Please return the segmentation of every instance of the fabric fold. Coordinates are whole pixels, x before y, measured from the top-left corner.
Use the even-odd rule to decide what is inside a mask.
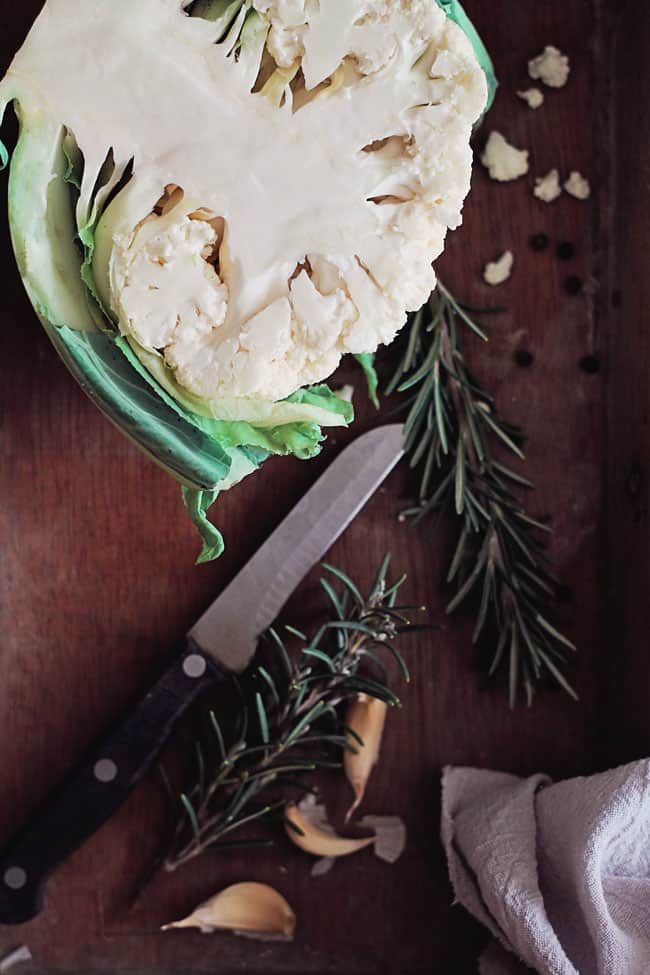
[[[493,941],[479,963],[481,975],[518,975],[531,970],[546,975],[646,975],[650,972],[650,760],[645,760],[587,778],[578,778],[555,784],[543,774],[524,779],[504,773],[467,768],[445,768],[443,778],[442,838],[456,899],[491,932]]]

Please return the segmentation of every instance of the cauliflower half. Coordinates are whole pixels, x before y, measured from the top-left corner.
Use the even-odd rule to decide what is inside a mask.
[[[84,161],[77,220],[94,233],[90,275],[104,310],[136,351],[161,356],[170,380],[184,392],[205,402],[235,398],[277,401],[332,374],[343,354],[370,352],[393,339],[410,310],[420,307],[436,284],[431,262],[442,252],[447,229],[458,227],[471,178],[471,129],[486,105],[487,83],[469,40],[433,0],[206,0],[191,4],[174,0],[86,0],[81,13],[77,0],[49,0],[4,81],[5,97],[18,97],[24,110],[64,123]],[[97,184],[110,156],[111,175],[98,195]]]
[[[348,352],[357,353],[373,387],[372,351],[395,336],[410,310],[421,306],[436,283],[430,262],[441,252],[447,227],[457,227],[471,175],[470,133],[496,86],[489,56],[457,0],[87,0],[47,0],[0,86],[0,118],[12,102],[21,127],[9,170],[9,220],[16,261],[27,293],[48,335],[71,372],[103,413],[182,485],[185,505],[203,540],[202,562],[222,552],[223,538],[206,514],[218,495],[260,467],[271,454],[309,459],[319,452],[325,429],[349,424],[353,406],[320,383]],[[10,157],[0,141],[0,167]]]

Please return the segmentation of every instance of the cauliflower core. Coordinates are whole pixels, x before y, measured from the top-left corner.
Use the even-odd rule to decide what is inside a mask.
[[[458,227],[471,176],[470,134],[487,101],[487,82],[467,38],[432,0],[258,0],[242,4],[234,23],[189,17],[181,0],[87,0],[80,14],[77,0],[49,0],[4,84],[72,132],[86,162],[80,204],[92,221],[94,185],[110,150],[116,181],[133,159],[133,175],[112,199],[97,228],[93,272],[102,303],[135,346],[160,353],[181,387],[204,400],[243,397],[277,400],[329,376],[345,353],[369,352],[392,340],[410,311],[420,307],[436,284],[431,262],[442,253],[447,229]]]

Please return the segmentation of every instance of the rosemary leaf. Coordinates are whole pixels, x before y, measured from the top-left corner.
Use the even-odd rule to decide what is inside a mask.
[[[258,719],[259,721],[262,740],[267,745],[270,739],[268,718],[261,694],[257,693],[255,697]]]
[[[312,657],[318,660],[326,666],[331,673],[335,673],[336,671],[335,665],[329,655],[317,648],[312,647],[308,647],[303,650],[303,654],[308,657]]]
[[[278,707],[280,707],[280,697],[275,682],[272,677],[266,669],[260,665],[258,668],[258,673],[265,682],[271,693],[274,704]]]
[[[181,803],[189,820],[194,838],[196,842],[200,842],[200,828],[196,812],[190,800],[184,792],[180,797]]]
[[[209,713],[209,719],[213,730],[217,739],[219,750],[220,762],[223,764],[226,760],[226,750],[222,732],[214,712],[211,710]]]

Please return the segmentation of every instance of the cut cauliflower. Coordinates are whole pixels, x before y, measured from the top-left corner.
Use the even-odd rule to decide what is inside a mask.
[[[97,406],[134,442],[182,485],[185,506],[203,541],[200,562],[219,557],[225,542],[207,514],[219,494],[259,468],[271,455],[291,455],[305,460],[318,454],[327,429],[349,425],[354,409],[322,383],[346,352],[358,353],[374,396],[373,350],[391,339],[436,284],[431,262],[442,252],[447,229],[458,226],[471,176],[471,129],[493,98],[496,81],[489,56],[457,0],[85,0],[48,0],[0,85],[0,116],[13,103],[20,129],[9,172],[9,219],[16,262],[33,307],[61,358]],[[0,141],[0,166],[10,156]]]
[[[81,14],[76,0],[49,0],[3,83],[3,100],[19,97],[22,110],[64,122],[85,162],[78,210],[94,232],[91,274],[99,301],[135,349],[160,355],[175,382],[188,394],[209,401],[242,398],[276,401],[329,376],[345,353],[370,352],[394,338],[410,311],[420,307],[436,284],[431,262],[442,253],[447,229],[458,227],[471,173],[470,135],[487,102],[487,81],[467,37],[432,0],[259,0],[229,4],[200,0],[204,18],[188,17],[180,0],[85,0]],[[110,150],[114,177],[99,205],[92,192]],[[133,171],[125,186],[122,177],[131,159]]]

